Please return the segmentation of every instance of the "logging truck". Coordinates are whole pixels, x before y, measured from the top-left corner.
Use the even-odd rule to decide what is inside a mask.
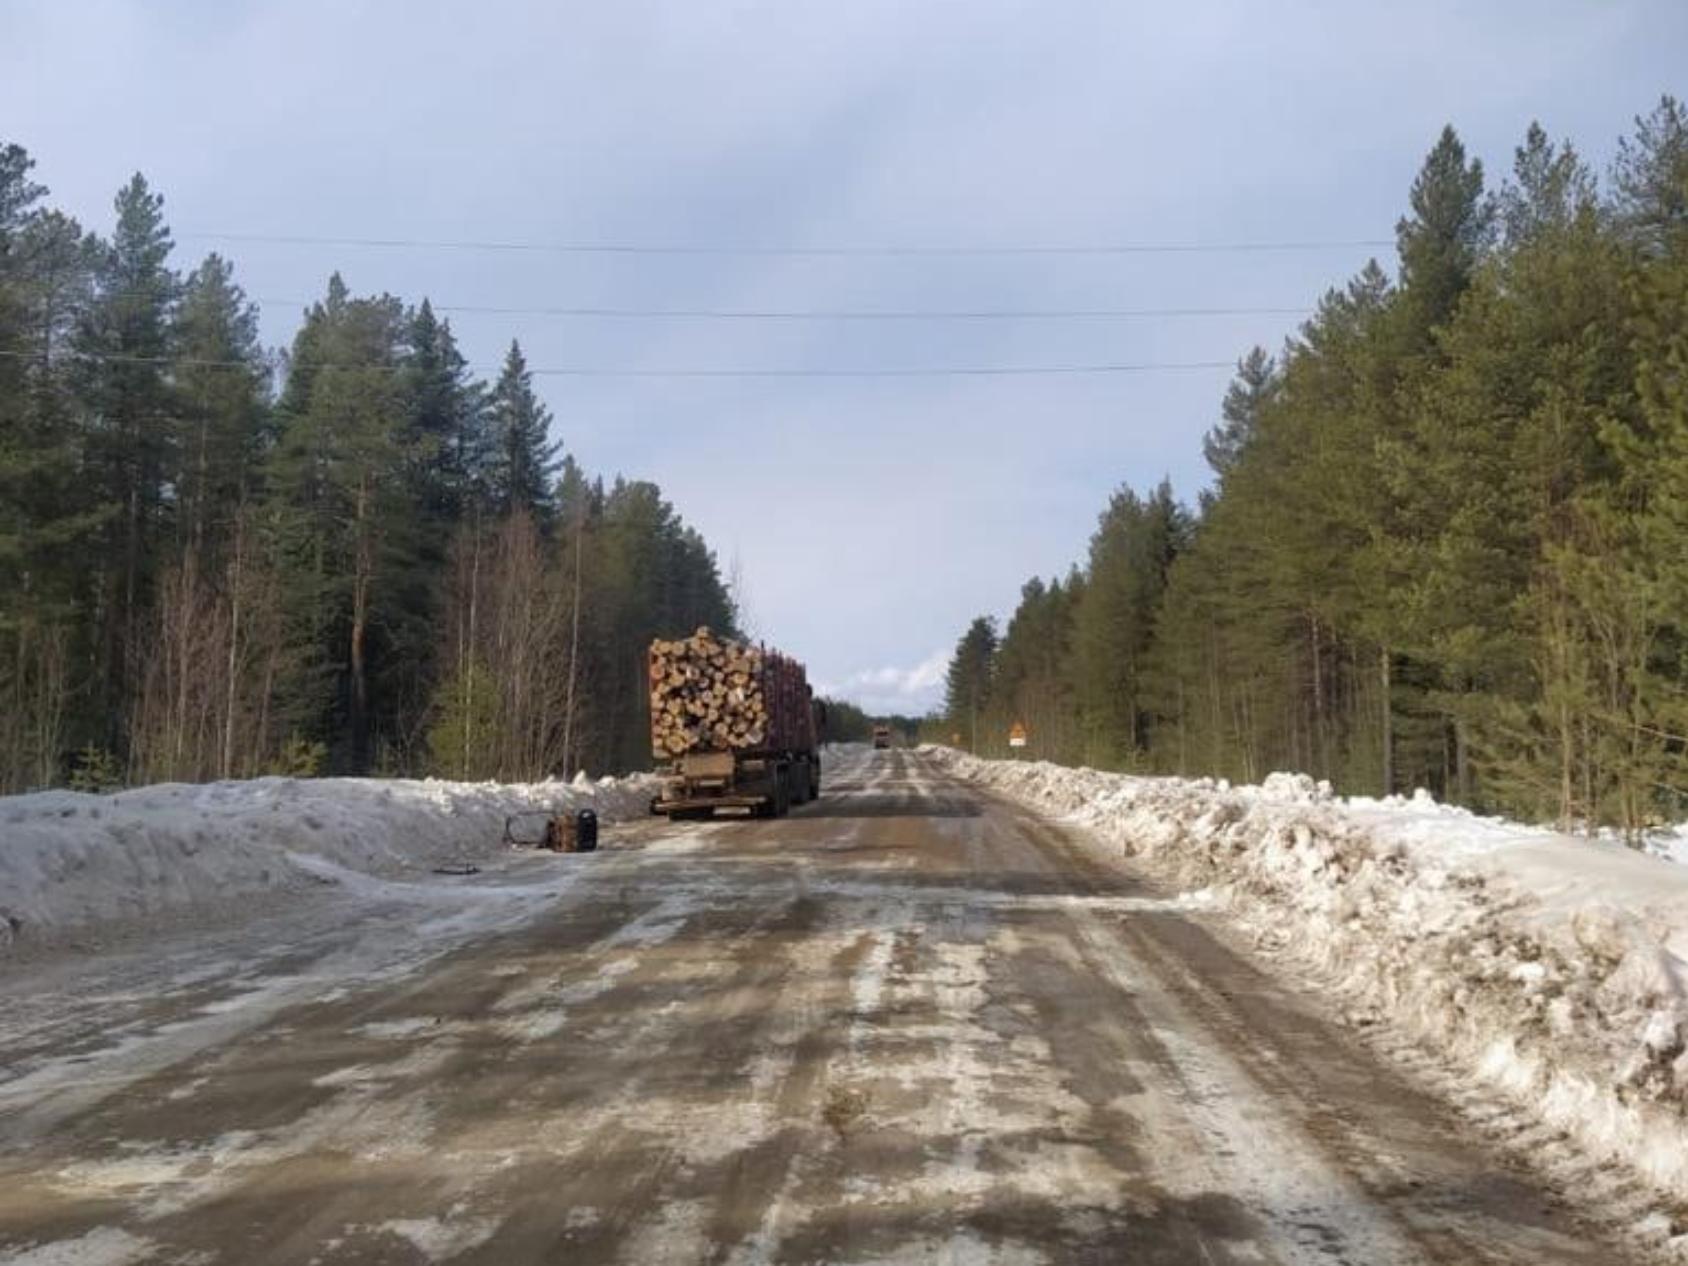
[[[821,713],[800,663],[771,649],[722,639],[702,627],[689,638],[653,641],[648,656],[652,750],[658,772],[663,775],[662,791],[652,800],[651,812],[677,819],[707,818],[720,811],[775,817],[819,795],[821,770],[818,743]]]

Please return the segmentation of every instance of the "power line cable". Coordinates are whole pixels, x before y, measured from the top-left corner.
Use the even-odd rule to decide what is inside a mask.
[[[1223,253],[1285,253],[1384,248],[1395,245],[1392,239],[1351,239],[1219,242],[1139,242],[1072,244],[776,246],[701,244],[603,242],[540,242],[532,241],[343,236],[178,230],[173,235],[182,239],[303,246],[566,254],[577,255],[795,257],[905,257],[1088,256]]]
[[[508,306],[434,303],[429,301],[433,310],[450,314],[517,316],[542,316],[590,319],[685,319],[743,321],[848,322],[903,321],[999,321],[1164,319],[1254,316],[1307,316],[1314,310],[1306,307],[997,309],[767,309],[645,308],[606,306]],[[292,299],[255,299],[256,304],[308,306],[312,302]]]
[[[1305,307],[1076,308],[1068,309],[757,309],[582,307],[511,307],[476,305],[430,304],[436,311],[480,315],[529,315],[577,318],[684,319],[765,321],[843,321],[848,322],[944,320],[969,321],[1157,319],[1251,316],[1306,316],[1313,310]],[[275,304],[297,302],[289,300],[261,300]]]
[[[764,309],[643,307],[615,305],[485,305],[436,302],[425,296],[433,311],[451,314],[506,316],[538,316],[587,319],[659,319],[749,321],[839,322],[996,321],[1177,319],[1310,315],[1315,309],[1303,306],[1210,306],[1065,308],[837,309],[772,308]],[[260,306],[309,308],[321,300],[248,295],[249,302]],[[151,288],[104,291],[104,296],[151,295]]]
[[[1235,360],[1107,362],[1058,365],[998,366],[765,368],[753,367],[627,368],[581,366],[528,367],[534,376],[599,378],[869,378],[1060,376],[1111,375],[1142,372],[1235,369]],[[177,367],[258,369],[251,361],[61,351],[53,353],[53,359],[108,363],[171,365]],[[411,368],[404,365],[342,364],[326,363],[312,368],[401,373]],[[41,353],[0,350],[0,357],[16,359],[41,359]],[[468,365],[468,369],[482,374],[499,372],[500,366]]]

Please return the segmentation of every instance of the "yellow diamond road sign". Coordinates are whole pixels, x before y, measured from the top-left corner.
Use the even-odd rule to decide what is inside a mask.
[[[1015,721],[1010,728],[1008,741],[1010,747],[1024,747],[1027,743],[1027,730],[1023,722]]]

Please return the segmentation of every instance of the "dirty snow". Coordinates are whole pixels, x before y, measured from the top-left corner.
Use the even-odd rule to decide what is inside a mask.
[[[946,768],[1034,807],[1064,815],[1100,843],[1136,858],[1183,886],[1209,889],[1265,947],[1315,972],[1340,995],[1352,1022],[1391,1028],[1436,1053],[1468,1083],[1504,1093],[1520,1110],[1573,1137],[1588,1154],[1622,1164],[1677,1197],[1688,1187],[1688,869],[1622,846],[1484,818],[1436,803],[1428,796],[1342,799],[1304,775],[1274,774],[1259,786],[1233,787],[1222,781],[1127,776],[1037,762],[985,761],[943,748],[925,749]]]
[[[153,1245],[148,1241],[117,1228],[97,1228],[80,1237],[33,1246],[14,1253],[0,1254],[0,1266],[125,1266],[152,1258],[154,1251]]]
[[[383,1223],[377,1228],[406,1240],[430,1262],[443,1262],[479,1246],[492,1237],[499,1225],[498,1220],[489,1218],[461,1217],[461,1205],[453,1209],[448,1219],[433,1218],[393,1220]]]
[[[644,814],[654,788],[649,775],[628,778],[516,784],[360,779],[262,779],[201,784],[162,784],[101,796],[59,790],[0,799],[0,954],[11,948],[90,940],[107,933],[236,909],[255,894],[309,891],[323,886],[419,879],[441,864],[488,857],[500,850],[506,815],[592,807],[605,822]]]

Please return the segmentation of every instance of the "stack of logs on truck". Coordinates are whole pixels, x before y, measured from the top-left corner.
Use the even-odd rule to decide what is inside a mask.
[[[705,818],[720,810],[744,811],[756,816],[776,816],[819,795],[820,779],[816,705],[802,665],[777,651],[718,638],[706,626],[687,639],[653,641],[649,653],[650,712],[653,754],[666,778],[651,811],[677,818]]]

